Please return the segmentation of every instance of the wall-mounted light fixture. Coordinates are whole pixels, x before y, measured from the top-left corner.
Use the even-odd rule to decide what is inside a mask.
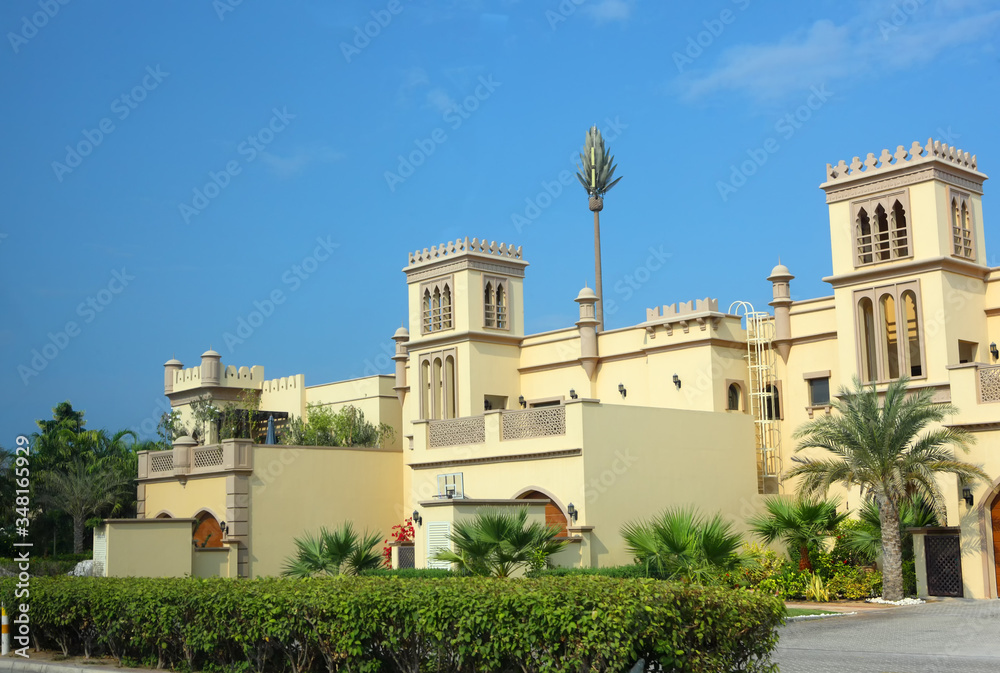
[[[573,503],[569,503],[567,507],[567,513],[572,521],[575,522],[577,521],[579,513]]]
[[[575,390],[576,389],[570,389],[569,394],[571,399],[578,399],[578,396]]]
[[[225,521],[221,521],[220,524],[220,529],[223,537],[227,536],[228,528],[227,524]]]
[[[997,344],[994,342],[990,344],[989,348],[993,359],[995,362],[1000,356],[1000,350],[998,350]]]
[[[418,510],[414,510],[412,514],[412,519],[414,523],[418,526],[422,525],[422,518]]]
[[[488,400],[484,400],[484,410],[487,411],[492,410],[492,405],[490,401]]]
[[[974,503],[974,498],[970,487],[964,487],[962,491],[962,496],[966,503],[971,509]]]
[[[682,383],[680,378],[677,374],[673,374],[672,381],[677,389],[681,389]]]
[[[523,395],[520,395],[518,399],[519,404],[521,408],[526,408],[526,403],[525,399]]]
[[[627,397],[627,391],[625,387],[622,383],[619,383],[618,387],[618,391],[621,395],[623,399]]]

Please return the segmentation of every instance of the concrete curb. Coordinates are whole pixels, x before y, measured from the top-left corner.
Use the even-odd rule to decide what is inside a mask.
[[[45,662],[16,656],[0,658],[0,672],[29,673],[78,673],[111,672],[120,673],[134,671],[143,671],[147,669],[124,668],[90,665],[81,666],[73,663]]]
[[[855,612],[840,612],[828,614],[808,615],[795,616],[786,618],[786,622],[815,620],[833,617],[857,615],[859,613]]]

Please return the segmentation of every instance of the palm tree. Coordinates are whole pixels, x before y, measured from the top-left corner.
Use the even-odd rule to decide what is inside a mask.
[[[861,526],[845,533],[844,542],[847,548],[859,554],[869,562],[874,562],[882,553],[882,540],[879,509],[874,501],[866,500],[857,512]],[[914,553],[911,533],[907,532],[910,528],[930,527],[939,525],[939,520],[934,508],[919,496],[914,496],[900,503],[899,511],[901,550],[903,560],[912,560]]]
[[[790,556],[794,558],[793,550],[799,554],[799,569],[813,571],[809,556],[809,548],[819,544],[825,539],[835,534],[836,527],[848,517],[846,513],[837,514],[838,501],[798,498],[792,499],[778,496],[765,499],[765,511],[752,516],[748,521],[751,530],[769,544],[779,539],[788,546]]]
[[[317,537],[309,534],[295,540],[297,554],[286,561],[283,575],[302,578],[323,574],[328,575],[357,574],[365,570],[378,568],[382,563],[382,555],[376,548],[382,540],[380,534],[366,531],[360,535],[356,533],[351,522],[345,522],[340,528],[332,531],[322,527]]]
[[[628,550],[638,562],[645,565],[648,574],[652,572],[660,577],[702,584],[714,583],[722,572],[733,570],[743,562],[737,551],[743,543],[741,535],[733,530],[733,525],[719,514],[706,519],[690,506],[666,509],[648,521],[628,522],[621,529]]]
[[[526,507],[520,507],[512,512],[508,509],[490,508],[479,510],[473,519],[456,522],[450,539],[458,553],[444,549],[437,552],[433,558],[456,564],[460,570],[476,575],[490,575],[501,578],[509,577],[520,569],[527,569],[540,558],[546,559],[563,548],[567,542],[555,539],[561,531],[557,526],[547,526],[537,521],[528,523],[528,511]]]
[[[795,435],[800,441],[797,452],[813,448],[823,449],[833,456],[825,458],[793,458],[799,465],[786,474],[786,478],[803,477],[798,489],[805,495],[825,494],[833,483],[841,483],[846,487],[857,485],[874,500],[878,507],[882,540],[883,574],[883,598],[896,601],[903,597],[901,546],[899,525],[901,504],[915,494],[921,496],[940,512],[944,511],[943,498],[936,480],[936,474],[953,474],[967,484],[989,478],[981,468],[956,458],[955,449],[967,451],[972,438],[966,431],[941,426],[931,427],[958,411],[952,405],[933,403],[933,391],[926,388],[907,396],[908,377],[904,377],[889,384],[882,401],[874,385],[866,386],[855,376],[853,389],[842,388],[833,406],[838,413],[817,418],[798,430]]]
[[[598,299],[595,308],[598,330],[603,330],[603,304],[599,214],[603,207],[603,195],[620,181],[621,177],[611,180],[617,167],[614,163],[614,157],[605,146],[600,132],[595,124],[586,134],[584,150],[580,155],[578,179],[589,195],[589,208],[594,214],[595,248],[595,289]]]
[[[75,555],[83,552],[83,537],[87,518],[100,512],[102,508],[113,505],[118,501],[123,487],[130,480],[115,469],[99,467],[96,469],[78,457],[60,468],[47,471],[40,476],[41,486],[39,498],[42,504],[55,510],[60,510],[72,517],[73,527],[73,546]]]

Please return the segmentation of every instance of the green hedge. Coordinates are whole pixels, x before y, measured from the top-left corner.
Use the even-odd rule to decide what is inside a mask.
[[[30,572],[32,576],[44,576],[65,575],[72,571],[80,561],[91,559],[91,554],[66,554],[44,557],[30,557]],[[0,574],[6,573],[19,574],[19,562],[16,558],[0,558]]]
[[[458,576],[458,574],[448,569],[434,568],[416,568],[394,569],[378,568],[361,571],[360,575],[366,577],[396,577],[410,579],[418,578],[421,579],[436,579],[454,577]]]
[[[544,569],[533,573],[534,576],[541,577],[593,576],[620,578],[638,578],[655,577],[655,572],[648,574],[645,565],[631,564],[630,565],[590,568],[569,568],[561,567]]]
[[[360,578],[229,580],[114,578],[44,578],[31,581],[31,631],[41,646],[76,653],[106,652],[117,660],[193,670],[240,671],[469,671],[627,671],[636,660],[660,661],[666,671],[775,671],[768,659],[777,642],[776,628],[785,618],[781,601],[739,590],[706,589],[652,580],[623,581],[599,577],[578,577],[505,580],[482,578],[412,579]],[[15,605],[13,580],[0,580],[0,596],[8,606]]]

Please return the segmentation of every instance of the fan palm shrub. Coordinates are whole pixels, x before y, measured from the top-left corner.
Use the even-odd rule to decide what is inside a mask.
[[[798,490],[806,496],[825,495],[832,484],[839,483],[847,487],[858,486],[878,505],[883,565],[883,599],[898,600],[903,597],[900,509],[914,494],[922,497],[940,512],[944,510],[943,498],[936,479],[939,474],[953,474],[966,483],[989,479],[981,467],[956,459],[956,450],[967,451],[972,439],[968,432],[938,425],[947,416],[958,412],[952,405],[932,402],[934,391],[926,389],[907,395],[909,379],[904,377],[889,384],[882,398],[873,385],[865,385],[855,376],[853,388],[841,388],[838,399],[833,402],[835,413],[818,417],[798,430],[796,436],[800,442],[795,452],[817,448],[826,451],[824,457],[792,457],[799,464],[786,474],[786,479],[801,478]]]
[[[838,501],[776,496],[764,499],[765,511],[750,517],[748,523],[752,531],[768,544],[780,539],[786,546],[793,561],[798,554],[799,570],[813,570],[809,555],[809,550],[835,534],[837,526],[848,517],[846,513],[837,514]]]
[[[337,575],[346,574],[355,575],[363,571],[382,567],[382,556],[377,548],[381,540],[381,534],[366,531],[360,534],[355,531],[352,522],[345,522],[340,528],[332,531],[322,527],[318,535],[307,534],[295,540],[296,555],[287,559],[283,571],[283,575],[300,578],[321,575]]]
[[[549,557],[567,545],[565,541],[556,539],[560,532],[558,527],[545,525],[539,522],[528,522],[528,511],[525,506],[514,509],[486,508],[478,511],[473,518],[456,522],[450,538],[455,550],[439,550],[433,558],[453,563],[459,570],[470,574],[506,578],[519,571],[548,564]]]
[[[690,507],[669,508],[649,519],[626,523],[621,530],[627,548],[638,563],[645,566],[647,574],[699,584],[712,584],[717,582],[724,573],[734,570],[743,563],[738,551],[743,543],[742,536],[733,529],[733,525],[719,514],[706,518]]]
[[[859,525],[844,533],[843,543],[847,549],[857,552],[868,562],[873,564],[882,554],[882,538],[880,517],[878,505],[872,500],[866,500],[857,512]],[[901,543],[901,553],[904,561],[913,559],[912,535],[906,531],[910,528],[921,528],[939,525],[939,518],[933,507],[918,495],[901,502],[899,509],[899,531]]]

